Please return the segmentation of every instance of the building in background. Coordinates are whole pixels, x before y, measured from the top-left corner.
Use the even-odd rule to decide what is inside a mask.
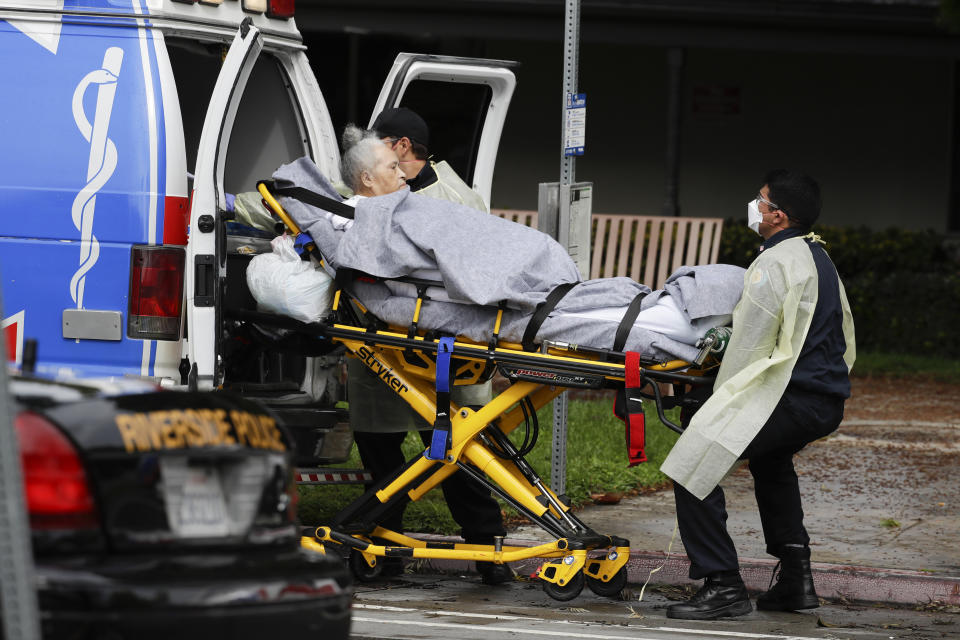
[[[580,90],[588,95],[586,155],[577,164],[577,178],[595,182],[594,212],[730,217],[742,216],[766,169],[779,166],[806,170],[822,182],[826,216],[831,223],[960,232],[959,38],[938,23],[939,0],[583,0],[581,8]],[[537,184],[559,178],[564,1],[560,0],[412,0],[400,3],[377,0],[298,0],[297,20],[338,129],[350,120],[366,124],[379,89],[397,51],[518,60],[518,85],[500,149],[493,190],[494,208],[536,209]]]

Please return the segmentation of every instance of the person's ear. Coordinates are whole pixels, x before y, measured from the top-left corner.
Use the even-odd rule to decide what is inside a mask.
[[[374,184],[373,176],[367,171],[362,171],[360,175],[360,180],[363,185],[369,188]]]

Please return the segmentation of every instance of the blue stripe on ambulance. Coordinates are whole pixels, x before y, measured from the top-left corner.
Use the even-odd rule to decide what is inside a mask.
[[[85,17],[81,24],[65,19],[53,50],[0,19],[0,59],[20,63],[3,65],[0,77],[6,96],[4,153],[0,157],[0,276],[3,286],[4,318],[23,312],[23,335],[38,340],[38,371],[82,375],[141,374],[144,357],[144,342],[125,338],[131,243],[148,243],[160,237],[165,176],[162,129],[162,104],[151,31],[141,30],[131,18],[111,17],[101,19],[130,28],[90,25],[100,18]],[[62,337],[62,310],[75,308],[121,311],[124,317],[122,341],[69,340]],[[132,6],[104,0],[104,9],[129,13]],[[148,85],[153,90],[153,119],[148,115]],[[150,206],[157,226],[150,234]]]

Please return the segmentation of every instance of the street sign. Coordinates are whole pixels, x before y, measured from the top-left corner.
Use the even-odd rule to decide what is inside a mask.
[[[568,93],[566,99],[564,131],[564,156],[583,156],[585,147],[586,93]]]

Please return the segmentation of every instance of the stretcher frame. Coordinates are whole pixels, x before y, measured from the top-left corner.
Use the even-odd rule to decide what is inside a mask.
[[[328,526],[315,527],[301,539],[304,546],[326,553],[333,544],[348,550],[350,567],[360,581],[375,579],[383,566],[379,559],[392,557],[506,563],[537,558],[546,560],[536,571],[546,593],[559,601],[577,597],[585,585],[599,595],[617,597],[625,584],[630,541],[617,536],[598,534],[574,515],[565,496],[557,496],[523,458],[507,436],[534,413],[568,388],[623,388],[625,377],[624,354],[545,340],[539,352],[523,351],[521,345],[497,341],[503,310],[500,306],[491,342],[485,345],[460,338],[453,340],[453,384],[472,384],[489,378],[496,367],[513,383],[481,408],[450,406],[450,441],[443,460],[428,459],[425,451],[339,512]],[[327,322],[310,324],[270,315],[271,322],[344,345],[348,354],[359,359],[431,425],[437,420],[436,363],[440,339],[416,329],[426,288],[443,284],[404,278],[417,286],[419,296],[411,324],[406,331],[365,324],[363,304],[352,298],[339,277],[332,312]],[[465,472],[557,539],[533,547],[504,545],[499,537],[490,545],[422,541],[379,526],[378,521],[402,503],[417,500],[456,471]],[[661,394],[660,384],[670,385],[681,400],[688,388],[710,384],[719,362],[711,361],[708,347],[704,363],[643,359],[639,375],[651,391],[641,394],[654,402],[661,422],[678,432],[683,430],[664,415],[664,407],[671,402]],[[301,231],[272,194],[272,184],[265,181],[257,185],[265,204],[292,234]],[[323,260],[314,242],[305,247],[316,260]],[[247,312],[247,320],[263,321],[264,314]]]

